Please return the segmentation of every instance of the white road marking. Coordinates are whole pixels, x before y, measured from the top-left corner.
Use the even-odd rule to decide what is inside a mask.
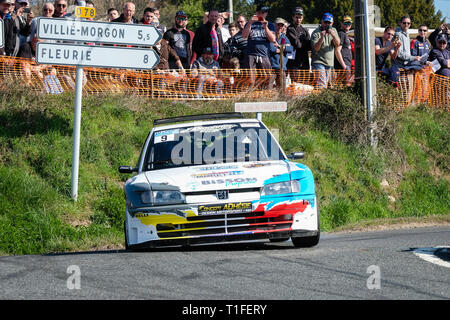
[[[428,248],[417,248],[413,250],[414,254],[428,262],[442,266],[448,268],[450,268],[450,262],[445,261],[439,257],[435,256],[435,252],[439,249],[443,248],[447,248],[448,251],[450,248],[449,246],[436,246],[438,247]]]

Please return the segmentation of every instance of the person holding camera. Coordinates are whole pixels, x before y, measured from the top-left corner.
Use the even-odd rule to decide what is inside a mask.
[[[433,31],[429,36],[429,40],[435,49],[436,47],[436,40],[438,36],[439,35],[443,34],[446,38],[447,44],[447,49],[450,50],[450,23],[444,23]]]
[[[398,54],[401,43],[398,38],[394,38],[395,31],[393,27],[389,26],[385,28],[383,36],[375,38],[376,71],[381,72],[386,78],[389,82],[394,83],[395,79],[397,79],[399,75],[395,74],[392,78],[391,75],[392,72],[396,73],[400,71],[396,68],[393,70],[386,65],[387,58],[390,57],[391,61],[395,60]]]
[[[316,85],[318,89],[326,88],[330,79],[332,69],[334,68],[334,62],[335,56],[340,65],[345,68],[345,63],[341,54],[341,45],[339,36],[337,30],[332,27],[333,23],[333,15],[330,13],[325,13],[322,18],[320,26],[314,30],[311,36],[312,51],[311,62],[311,66],[315,77]]]

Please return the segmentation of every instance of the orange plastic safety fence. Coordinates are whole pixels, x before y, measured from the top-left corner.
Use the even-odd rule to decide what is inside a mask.
[[[141,71],[117,69],[89,68],[84,68],[83,87],[83,92],[87,94],[106,93],[122,93],[129,92],[158,99],[186,100],[193,99],[213,100],[218,99],[258,99],[263,98],[270,99],[282,94],[289,97],[303,96],[325,88],[336,88],[350,86],[354,80],[354,75],[352,71],[340,70],[295,70],[283,71],[271,69],[231,69],[209,70],[161,70]],[[68,91],[73,91],[75,87],[75,67],[70,66],[46,65],[39,65],[31,60],[1,56],[0,61],[0,84],[7,80],[24,83],[33,90],[56,94]],[[398,106],[402,109],[413,103],[426,103],[436,106],[448,106],[449,100],[447,95],[449,87],[448,78],[433,75],[430,69],[426,68],[418,73],[401,71],[398,90],[399,94],[389,98],[390,105]]]

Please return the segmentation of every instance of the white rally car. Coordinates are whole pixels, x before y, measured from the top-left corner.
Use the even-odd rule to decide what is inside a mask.
[[[291,240],[296,247],[309,247],[318,244],[320,236],[319,212],[315,191],[315,184],[311,170],[305,165],[287,160],[301,158],[303,153],[293,153],[287,157],[273,136],[262,122],[256,119],[246,119],[239,113],[201,115],[155,120],[153,128],[147,138],[136,167],[122,166],[118,169],[122,173],[138,172],[124,186],[126,202],[126,216],[124,225],[126,249],[134,249],[164,246],[190,245],[267,239],[273,241]]]

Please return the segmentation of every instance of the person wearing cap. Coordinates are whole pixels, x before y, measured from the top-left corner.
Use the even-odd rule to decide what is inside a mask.
[[[273,77],[276,81],[277,87],[280,87],[282,74],[281,74],[280,70],[287,70],[287,56],[293,52],[293,49],[290,42],[285,33],[287,28],[288,22],[282,18],[278,18],[275,20],[276,30],[276,42],[270,44],[270,55],[271,65],[275,76]],[[281,67],[281,63],[280,56],[282,51],[283,53],[283,64]],[[270,81],[269,88],[271,89],[273,84],[273,80]]]
[[[341,65],[338,60],[337,55],[337,51],[335,53],[335,60],[334,65],[336,70],[344,70],[345,80],[348,85],[351,81],[351,73],[352,65],[354,65],[353,60],[352,43],[350,38],[348,35],[352,25],[352,19],[349,15],[345,15],[342,20],[340,29],[338,33],[340,40],[341,46],[337,50],[340,50],[343,62],[345,63],[345,65]]]
[[[4,24],[4,48],[0,49],[2,54],[2,55],[13,56],[16,45],[16,33],[17,29],[15,26],[15,24],[10,12],[10,8],[12,4],[11,0],[0,0],[0,16],[2,20],[3,18]]]
[[[224,52],[224,47],[222,39],[222,34],[218,23],[219,15],[219,11],[216,9],[211,9],[208,13],[207,18],[208,20],[197,29],[193,41],[193,52],[195,52],[197,59],[202,56],[204,48],[211,48],[213,52],[213,57],[215,61],[221,62]]]
[[[341,66],[345,66],[345,62],[343,60],[340,52],[341,43],[336,29],[332,27],[333,23],[333,15],[330,13],[325,13],[322,18],[320,26],[314,30],[311,36],[312,54],[311,63],[315,78],[317,88],[321,89],[326,88],[330,79],[331,71],[334,67],[334,60],[336,56]]]
[[[304,17],[304,11],[302,7],[296,7],[293,13],[292,19],[292,23],[287,28],[286,34],[294,50],[294,54],[293,59],[289,59],[287,63],[287,68],[291,78],[293,82],[298,82],[300,78],[299,70],[305,70],[309,71],[310,69],[309,53],[311,50],[311,38],[309,33],[307,29],[302,26],[302,22]]]
[[[436,38],[435,47],[431,52],[429,57],[429,61],[436,61],[440,64],[440,69],[435,73],[446,77],[450,77],[450,51],[448,48],[448,38],[446,34],[439,34]]]
[[[277,41],[275,35],[276,30],[274,25],[266,20],[267,14],[268,16],[269,7],[258,5],[256,10],[256,14],[247,22],[242,32],[242,37],[247,40],[246,54],[244,57],[244,67],[252,70],[258,69],[271,70],[270,53],[270,43]],[[255,86],[256,76],[255,71],[250,71],[250,81],[252,86]]]
[[[185,69],[189,69],[190,67],[192,56],[192,34],[186,28],[188,23],[188,19],[187,14],[183,11],[178,11],[175,15],[173,28],[169,29],[164,33],[163,38],[168,41],[170,47],[174,49],[179,57],[182,63],[182,67]],[[169,63],[171,69],[175,68],[176,65],[174,60],[170,58]]]
[[[211,47],[204,47],[201,56],[192,64],[191,73],[191,77],[196,78],[198,82],[196,88],[198,96],[196,97],[201,98],[203,89],[205,83],[215,86],[215,92],[218,94],[222,94],[223,82],[221,79],[220,66],[218,62],[214,58],[214,53]]]
[[[433,47],[435,47],[436,41],[436,39],[439,34],[443,34],[446,35],[447,47],[448,50],[450,50],[450,23],[444,23],[439,26],[429,35],[429,39]]]

